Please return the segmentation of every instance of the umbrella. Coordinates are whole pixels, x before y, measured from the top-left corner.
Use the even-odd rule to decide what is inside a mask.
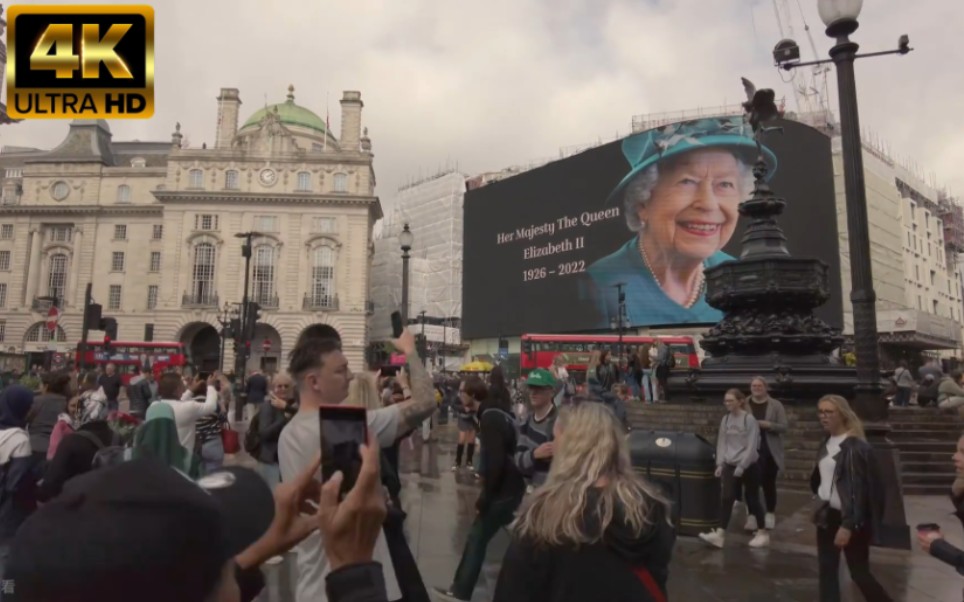
[[[474,361],[463,365],[460,369],[461,372],[491,372],[494,366],[488,362],[480,361]]]

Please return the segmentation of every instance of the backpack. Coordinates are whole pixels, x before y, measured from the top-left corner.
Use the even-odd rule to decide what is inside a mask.
[[[251,419],[244,437],[243,446],[244,450],[250,455],[256,459],[260,458],[260,452],[262,443],[260,433],[260,411]]]
[[[76,431],[74,434],[78,435],[95,444],[97,450],[91,462],[91,469],[95,470],[101,468],[105,468],[115,466],[131,458],[131,449],[120,445],[116,445],[105,446],[99,438],[87,431]]]

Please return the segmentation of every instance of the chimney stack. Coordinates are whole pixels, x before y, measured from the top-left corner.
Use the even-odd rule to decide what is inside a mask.
[[[361,111],[363,107],[363,103],[361,99],[361,93],[357,91],[345,91],[340,102],[341,106],[341,133],[339,143],[340,150],[351,152],[359,152],[361,139]]]
[[[233,140],[237,133],[238,127],[239,111],[241,103],[239,96],[239,90],[235,88],[222,88],[218,99],[218,123],[215,147],[218,149],[231,147]]]

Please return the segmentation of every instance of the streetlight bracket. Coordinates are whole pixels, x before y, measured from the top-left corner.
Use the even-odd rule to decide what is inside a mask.
[[[897,49],[859,54],[855,55],[854,59],[868,58],[895,54],[906,55],[915,49],[909,46],[909,41],[908,36],[902,35],[899,40],[899,45]],[[788,61],[782,62],[778,60],[775,66],[786,71],[790,71],[800,67],[814,66],[832,63],[834,59],[825,59],[823,60],[808,61],[806,62]]]

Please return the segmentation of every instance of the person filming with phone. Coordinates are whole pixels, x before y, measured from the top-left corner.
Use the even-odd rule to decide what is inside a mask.
[[[321,451],[323,407],[341,405],[346,401],[353,376],[337,336],[319,334],[319,336],[303,336],[291,352],[289,370],[299,394],[300,406],[298,412],[283,429],[279,442],[278,451],[282,482],[292,479],[311,464]],[[432,381],[417,354],[414,334],[403,328],[393,345],[408,358],[412,399],[366,413],[367,431],[383,449],[392,446],[400,435],[415,429],[436,410]],[[298,580],[295,599],[299,602],[315,602],[326,599],[325,576],[330,572],[330,561],[321,545],[321,535],[312,535],[297,547]],[[389,600],[398,600],[403,597],[383,532],[377,538],[373,559],[380,563]]]

